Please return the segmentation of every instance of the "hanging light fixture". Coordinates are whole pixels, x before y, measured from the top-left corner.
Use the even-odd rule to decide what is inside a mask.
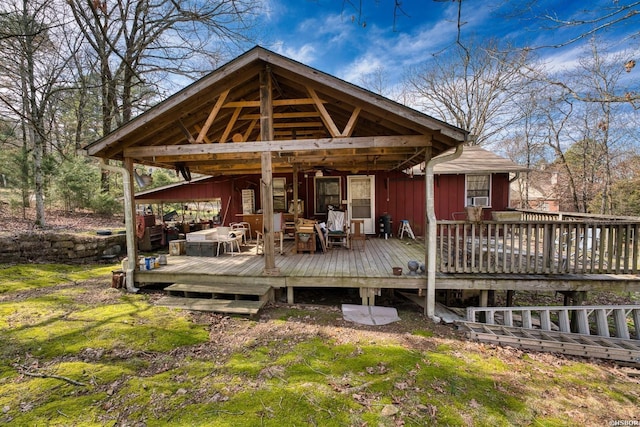
[[[142,173],[144,174],[139,174],[137,170],[135,168],[134,170],[134,178],[136,182],[137,185],[142,189],[150,185],[153,181],[153,179],[150,174]]]

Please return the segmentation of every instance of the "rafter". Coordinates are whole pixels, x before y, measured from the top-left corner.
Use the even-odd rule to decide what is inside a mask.
[[[329,131],[330,135],[335,138],[336,137],[341,136],[341,132],[340,132],[317,94],[313,88],[306,86],[308,92],[314,101],[316,107],[320,114],[322,120]]]
[[[205,122],[197,137],[195,143],[200,144],[203,142],[205,137],[222,106],[231,89],[227,89],[221,93],[217,101]]]
[[[361,110],[361,108],[360,107],[356,107],[352,113],[349,120],[342,133],[341,136],[348,137],[352,135],[357,119]]]
[[[231,118],[230,119],[225,130],[220,138],[220,143],[225,143],[227,140],[242,110],[242,107],[237,107],[234,111]]]

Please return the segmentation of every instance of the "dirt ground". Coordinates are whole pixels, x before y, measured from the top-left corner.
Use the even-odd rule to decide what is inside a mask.
[[[52,209],[45,212],[45,226],[42,230],[77,232],[81,232],[94,231],[102,229],[124,229],[124,216],[101,216],[88,211],[70,212]],[[20,210],[11,209],[6,202],[0,202],[0,232],[17,234],[22,232],[35,231],[40,230],[35,226],[36,214],[34,207],[25,209],[24,213]]]

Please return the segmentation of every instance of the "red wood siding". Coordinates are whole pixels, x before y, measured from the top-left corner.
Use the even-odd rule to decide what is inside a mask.
[[[376,223],[384,213],[392,217],[392,233],[396,234],[401,220],[409,220],[414,233],[419,236],[424,236],[425,218],[425,176],[410,177],[405,174],[396,172],[384,172],[376,174],[375,182],[375,217]],[[222,214],[225,219],[225,224],[236,221],[242,212],[241,189],[254,189],[257,209],[261,209],[260,175],[247,175],[236,177],[217,177],[164,190],[159,190],[151,194],[136,197],[137,202],[144,204],[144,200],[188,201],[209,200],[213,198],[221,198]],[[434,180],[435,192],[434,196],[436,219],[441,220],[465,219],[465,175],[435,175]],[[492,175],[492,208],[483,211],[484,219],[491,219],[491,210],[503,210],[509,206],[508,173]],[[314,173],[301,172],[298,177],[299,198],[305,202],[305,217],[326,220],[325,215],[314,215]],[[329,176],[341,176],[342,198],[347,199],[346,189],[348,173],[334,174]],[[292,174],[275,174],[274,177],[285,177],[289,185],[292,181]],[[293,196],[289,192],[288,200]]]

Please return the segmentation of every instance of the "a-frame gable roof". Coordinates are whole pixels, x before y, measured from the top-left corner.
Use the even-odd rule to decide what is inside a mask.
[[[260,152],[273,152],[273,172],[289,172],[295,163],[300,168],[322,167],[350,171],[402,170],[424,161],[426,148],[431,147],[433,157],[461,143],[467,138],[465,131],[332,76],[260,47],[256,47],[170,97],[86,148],[88,155],[109,159],[133,158],[134,162],[170,168],[185,164],[191,171],[210,175],[260,172]],[[271,107],[264,112],[264,75],[269,76]],[[265,140],[262,128],[267,113],[273,140]]]

